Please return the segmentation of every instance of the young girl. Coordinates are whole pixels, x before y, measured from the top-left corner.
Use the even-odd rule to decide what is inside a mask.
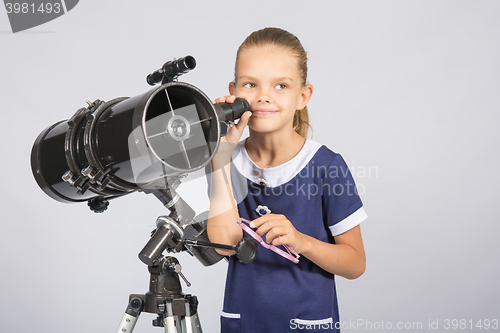
[[[248,236],[236,222],[241,217],[251,221],[250,225],[268,244],[289,246],[302,257],[295,263],[260,245],[255,261],[246,265],[239,262],[235,256],[230,256],[221,323],[221,332],[288,332],[292,331],[319,332],[339,332],[339,320],[334,275],[355,279],[365,271],[365,255],[359,225],[366,217],[361,201],[356,191],[353,179],[342,157],[322,145],[306,138],[309,124],[306,106],[314,89],[307,83],[307,56],[298,38],[286,31],[276,28],[265,28],[249,35],[237,51],[234,81],[229,84],[230,96],[222,97],[213,102],[233,102],[237,96],[249,101],[250,108],[221,141],[220,148],[212,162],[212,173],[210,179],[210,212],[208,222],[208,234],[212,242],[236,245],[243,236]],[[249,125],[249,137],[239,143],[244,128]],[[234,253],[220,251],[226,256]]]

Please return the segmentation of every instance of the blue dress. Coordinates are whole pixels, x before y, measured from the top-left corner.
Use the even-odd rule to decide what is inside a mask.
[[[240,142],[233,152],[231,172],[234,193],[240,216],[249,220],[253,220],[268,212],[285,215],[298,231],[325,242],[333,243],[336,236],[354,227],[367,217],[355,187],[354,181],[348,168],[342,157],[316,142],[307,139],[300,152],[291,160],[279,166],[262,169],[252,162],[244,148],[244,141]],[[304,257],[296,264],[277,254],[259,245],[256,260],[246,265],[239,262],[235,256],[230,256],[225,289],[223,310],[221,317],[221,332],[225,333],[248,332],[254,333],[274,332],[338,332],[339,318],[334,275],[325,271]]]

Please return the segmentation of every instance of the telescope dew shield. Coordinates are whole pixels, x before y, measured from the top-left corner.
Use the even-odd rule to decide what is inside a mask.
[[[71,119],[54,124],[42,132],[35,141],[31,156],[32,171],[38,184],[46,194],[59,201],[85,201],[96,196],[113,197],[150,187],[160,178],[168,176],[176,176],[198,170],[210,162],[218,148],[220,137],[220,129],[219,116],[224,120],[228,120],[220,105],[213,105],[208,97],[199,89],[189,84],[181,82],[171,82],[152,89],[141,95],[130,98],[118,98],[108,102],[96,101],[85,108],[79,109]]]

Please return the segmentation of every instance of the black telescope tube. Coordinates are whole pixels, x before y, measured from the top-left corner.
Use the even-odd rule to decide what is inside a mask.
[[[175,60],[169,61],[162,66],[162,68],[148,75],[146,79],[148,83],[152,86],[164,80],[164,78],[167,78],[167,81],[171,81],[178,76],[186,73],[196,67],[196,61],[194,57],[189,55]]]

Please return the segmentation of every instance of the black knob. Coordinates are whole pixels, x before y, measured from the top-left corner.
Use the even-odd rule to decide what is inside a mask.
[[[101,196],[97,196],[88,200],[88,205],[91,210],[96,213],[101,213],[105,211],[108,207],[109,206],[109,202],[105,197]]]

